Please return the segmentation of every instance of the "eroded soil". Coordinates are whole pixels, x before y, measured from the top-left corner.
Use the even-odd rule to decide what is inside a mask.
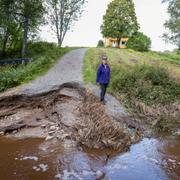
[[[106,113],[105,106],[99,102],[99,100],[89,91],[78,83],[67,83],[59,87],[55,90],[31,96],[23,95],[15,95],[3,97],[0,100],[0,132],[8,137],[23,138],[44,138],[47,140],[57,139],[63,142],[67,140],[71,142],[70,144],[82,145],[92,148],[102,149],[105,148],[109,148],[120,151],[123,151],[129,148],[131,144],[141,140],[141,134],[139,129],[134,127],[130,128],[121,121],[122,117],[119,117],[119,121]]]

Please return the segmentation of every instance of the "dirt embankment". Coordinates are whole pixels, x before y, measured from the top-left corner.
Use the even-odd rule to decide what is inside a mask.
[[[119,119],[113,117],[107,114],[105,108],[94,95],[83,86],[77,83],[67,83],[62,85],[54,90],[48,92],[30,96],[24,95],[11,95],[0,98],[0,129],[1,135],[18,138],[39,137],[44,138],[47,140],[57,139],[63,143],[64,141],[69,140],[74,144],[74,142],[77,146],[81,144],[91,148],[109,148],[122,151],[128,148],[131,144],[141,140],[141,135],[140,130],[134,126],[130,126],[121,120],[130,118],[129,116],[119,117]]]

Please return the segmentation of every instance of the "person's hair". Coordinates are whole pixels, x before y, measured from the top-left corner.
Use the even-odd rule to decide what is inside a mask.
[[[101,60],[108,60],[108,57],[106,55],[102,55],[101,58]]]

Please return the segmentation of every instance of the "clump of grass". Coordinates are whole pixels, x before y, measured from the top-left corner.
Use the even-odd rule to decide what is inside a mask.
[[[39,43],[30,44],[29,47],[28,56],[33,58],[33,61],[27,64],[28,65],[9,66],[1,68],[0,75],[0,92],[2,92],[8,89],[19,85],[27,82],[34,79],[38,76],[45,73],[59,58],[69,51],[73,49],[74,48],[60,48],[55,45],[56,44],[51,43],[37,42]]]

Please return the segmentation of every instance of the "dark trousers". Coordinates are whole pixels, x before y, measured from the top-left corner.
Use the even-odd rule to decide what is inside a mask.
[[[104,101],[104,99],[108,85],[109,84],[100,84],[101,90],[100,97],[101,101]]]

